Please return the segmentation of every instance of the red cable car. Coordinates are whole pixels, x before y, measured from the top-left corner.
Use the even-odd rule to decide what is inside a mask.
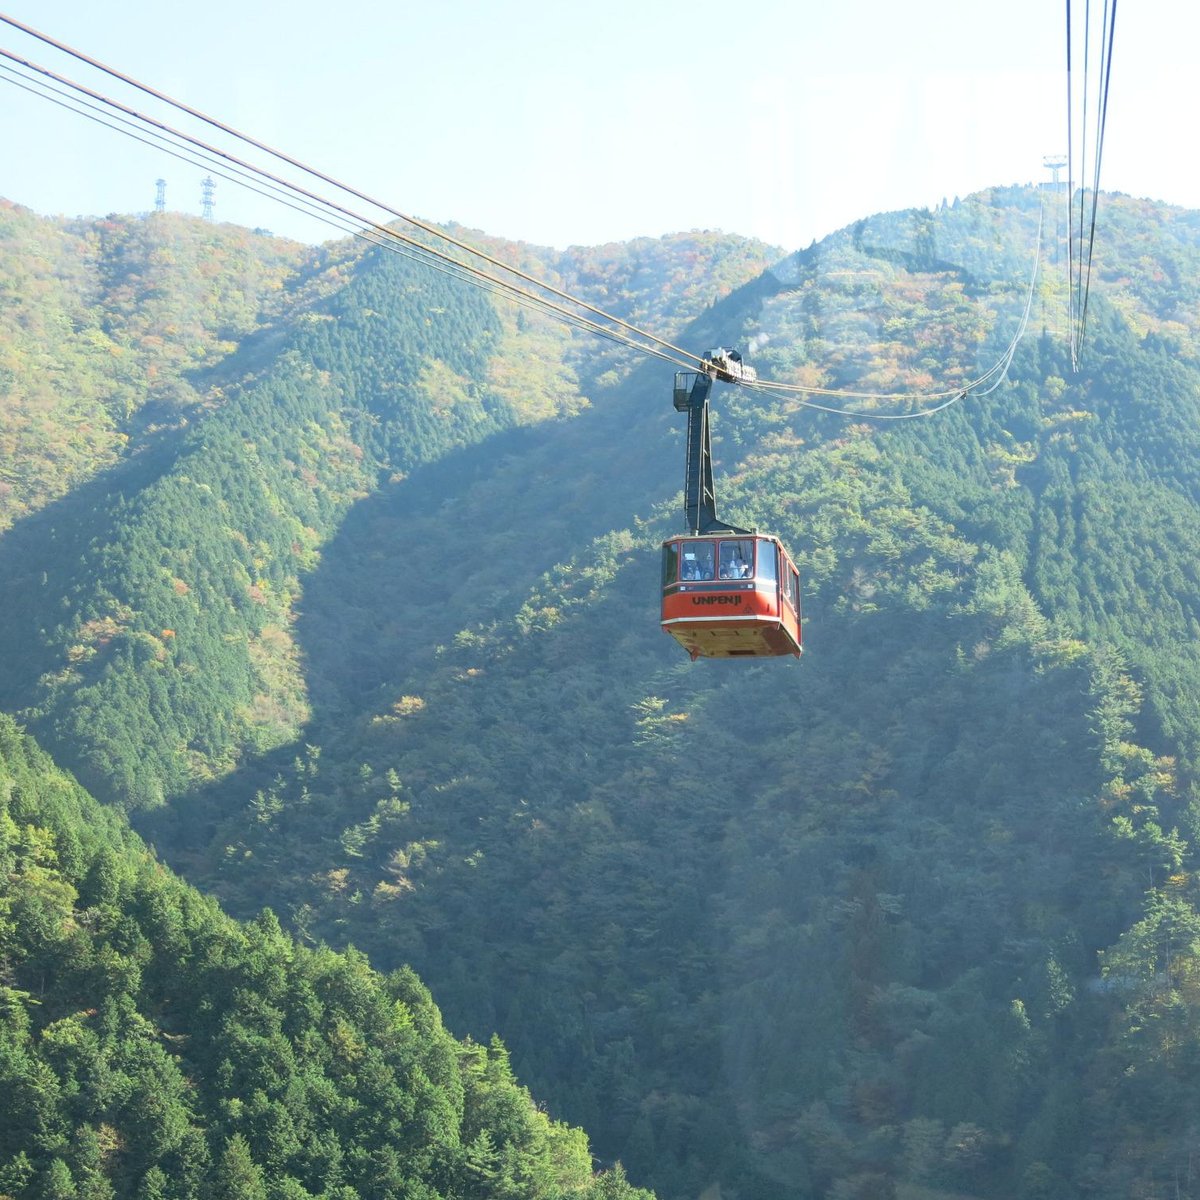
[[[662,629],[676,638],[693,659],[801,655],[802,647],[799,575],[791,558],[778,538],[729,526],[717,519],[712,468],[708,399],[714,378],[737,383],[754,378],[752,369],[743,367],[737,353],[713,350],[699,372],[678,372],[675,379],[674,406],[689,414],[685,487],[685,510],[691,532],[663,542]]]
[[[735,657],[801,655],[799,573],[778,538],[759,534],[747,535],[731,532],[676,537],[663,543],[662,628],[673,636],[692,657]]]

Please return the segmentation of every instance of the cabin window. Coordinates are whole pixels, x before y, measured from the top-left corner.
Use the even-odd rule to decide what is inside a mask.
[[[707,541],[681,542],[681,579],[686,580],[711,580],[715,578],[714,564],[715,562],[714,543]]]
[[[679,575],[679,543],[672,542],[664,544],[663,548],[662,571],[662,583],[664,588],[678,581]]]
[[[738,539],[734,540],[722,540],[720,544],[719,577],[723,579],[738,579],[749,578],[753,575],[754,559],[753,549],[754,545],[753,539]]]
[[[767,541],[759,541],[757,549],[758,558],[757,571],[757,576],[759,580],[775,583],[778,577],[777,568],[778,549],[774,543]]]
[[[785,598],[794,610],[799,613],[799,603],[798,572],[790,563],[785,565],[784,574],[784,586]]]

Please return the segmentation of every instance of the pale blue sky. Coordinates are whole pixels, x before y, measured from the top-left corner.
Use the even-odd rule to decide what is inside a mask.
[[[1062,0],[869,0],[757,0],[737,5],[706,0],[557,0],[441,0],[431,3],[198,0],[183,7],[156,0],[0,0],[1,10],[416,215],[547,245],[601,242],[696,228],[719,228],[795,248],[875,211],[930,204],[983,187],[1045,178],[1042,157],[1066,148],[1064,10]],[[1119,10],[1102,186],[1200,209],[1200,167],[1191,151],[1200,9],[1192,0],[1126,0]],[[167,207],[198,213],[203,173],[24,93],[0,77],[0,195],[44,213],[89,214],[150,209],[158,176],[168,179]],[[219,180],[216,217],[315,241],[336,233]],[[83,69],[2,24],[0,46],[76,78],[94,81]]]

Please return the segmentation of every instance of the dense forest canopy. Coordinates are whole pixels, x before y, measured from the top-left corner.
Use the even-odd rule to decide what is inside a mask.
[[[690,663],[656,627],[657,543],[677,529],[682,441],[667,371],[377,249],[339,243],[314,251],[181,217],[66,224],[5,208],[5,272],[43,281],[11,292],[2,320],[8,530],[0,540],[0,703],[109,806],[99,828],[130,857],[111,935],[60,843],[11,842],[58,889],[57,948],[20,949],[8,985],[32,996],[37,954],[135,960],[141,982],[118,1004],[186,1085],[180,1140],[158,1158],[69,1146],[121,1126],[115,1102],[90,1099],[2,1149],[21,1199],[72,1186],[191,1195],[240,1170],[250,1194],[370,1195],[384,1155],[400,1192],[533,1195],[628,1189],[619,1173],[592,1179],[580,1134],[536,1111],[521,1084],[663,1198],[1193,1196],[1200,962],[1196,771],[1200,761],[1199,214],[1125,197],[1105,197],[1082,370],[1073,373],[1065,345],[1064,197],[1050,189],[1008,188],[924,210],[871,216],[794,256],[726,235],[694,234],[563,253],[488,240],[489,252],[687,346],[740,345],[766,379],[917,397],[970,384],[1000,359],[1019,325],[1043,227],[1030,323],[1003,384],[924,420],[872,423],[896,402],[857,403],[858,419],[814,412],[801,398],[718,387],[715,424],[722,515],[779,533],[802,567],[807,653],[802,663]],[[363,1054],[422,1056],[436,1120],[407,1092],[394,1130],[339,1075],[339,1020]],[[44,1034],[85,999],[80,965],[46,1009],[13,1007],[11,1052],[75,1096]],[[222,1066],[211,1030],[237,1030],[238,1045],[288,1045],[289,1076],[264,1083]],[[179,873],[249,924],[237,926],[156,866],[114,813],[123,809]],[[250,972],[221,1007],[201,971],[219,943]],[[338,1000],[356,978],[419,1039]],[[179,906],[167,954],[139,913]],[[109,1017],[95,1046],[124,1044]],[[360,1124],[320,1123],[344,1106]],[[514,1143],[503,1113],[526,1120]]]
[[[0,1194],[16,1198],[219,1197],[229,1200],[380,1197],[537,1197],[639,1200],[619,1171],[593,1177],[586,1135],[549,1119],[514,1079],[503,1043],[458,1043],[446,1031],[428,992],[408,968],[379,977],[360,954],[302,950],[286,937],[269,909],[243,927],[161,867],[111,811],[106,813],[0,715],[0,922],[5,972],[0,992]]]

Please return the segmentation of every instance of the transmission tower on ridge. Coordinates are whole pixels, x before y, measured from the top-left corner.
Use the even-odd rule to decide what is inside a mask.
[[[202,182],[202,218],[208,221],[212,221],[215,204],[214,196],[216,184],[212,177],[208,176]]]
[[[166,180],[162,178],[156,179],[156,192],[155,211],[161,213],[165,211],[165,200]]]

